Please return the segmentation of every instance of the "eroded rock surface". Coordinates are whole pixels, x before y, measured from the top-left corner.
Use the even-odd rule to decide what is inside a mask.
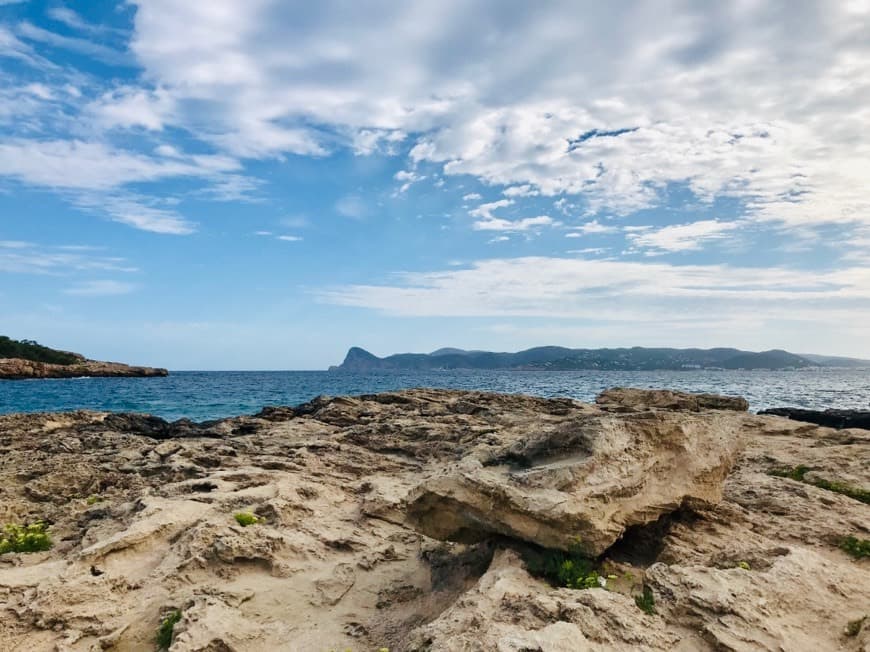
[[[613,545],[629,527],[647,524],[686,505],[709,506],[720,501],[724,482],[742,445],[742,417],[729,412],[682,413],[666,410],[611,414],[575,410],[499,440],[497,444],[471,451],[458,463],[436,469],[408,496],[411,521],[424,535],[469,543],[497,533],[549,548],[577,549],[596,557]]]
[[[843,536],[870,538],[870,505],[807,483],[767,474],[770,469],[807,465],[818,478],[870,489],[870,431],[822,428],[777,417],[756,416],[704,401],[679,408],[670,397],[648,392],[594,406],[573,401],[438,390],[415,390],[354,398],[321,398],[296,408],[271,408],[257,415],[198,425],[92,412],[0,416],[0,523],[46,521],[56,545],[48,553],[0,555],[0,650],[153,650],[161,618],[180,609],[172,651],[206,650],[323,652],[333,650],[555,652],[563,650],[845,650],[854,652],[870,650],[870,625],[853,626],[870,613],[870,567],[839,549]],[[519,525],[502,526],[493,513],[509,514],[500,501],[485,512],[473,538],[498,531],[477,544],[442,542],[421,533],[419,502],[432,485],[469,477],[474,491],[491,481],[514,500],[556,491],[568,505],[588,501],[604,513],[593,515],[608,537],[600,539],[602,573],[611,576],[606,590],[556,588],[527,572]],[[634,601],[645,585],[655,600],[655,615],[642,612]],[[232,516],[241,511],[257,515],[259,523],[241,528]],[[555,533],[557,522],[535,506],[535,516]],[[552,503],[554,514],[571,514],[566,506]],[[683,501],[670,485],[688,487]]]

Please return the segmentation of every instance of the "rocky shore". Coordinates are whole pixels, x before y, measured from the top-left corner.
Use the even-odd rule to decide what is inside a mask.
[[[155,650],[160,629],[172,651],[286,651],[496,652],[762,650],[870,650],[870,561],[860,553],[870,536],[870,430],[825,428],[780,417],[749,414],[743,399],[650,390],[608,390],[592,405],[570,400],[422,389],[351,398],[320,398],[298,407],[267,408],[257,415],[198,424],[131,415],[87,412],[0,416],[0,525],[45,522],[54,547],[44,552],[0,554],[0,650]]]
[[[33,361],[17,358],[0,358],[0,380],[42,379],[53,378],[99,377],[160,377],[169,375],[167,369],[138,366],[132,366],[120,363],[89,360],[82,357],[79,361],[71,364],[57,364]]]

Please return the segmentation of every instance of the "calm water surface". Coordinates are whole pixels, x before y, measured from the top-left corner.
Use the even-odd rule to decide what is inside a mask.
[[[870,409],[870,369],[856,370],[826,369],[795,371],[667,371],[645,372],[606,371],[465,371],[390,373],[357,373],[305,371],[265,372],[212,372],[178,371],[165,378],[104,379],[100,378],[12,381],[0,381],[0,413],[87,409],[151,413],[169,419],[185,417],[201,420],[258,412],[264,405],[296,405],[320,394],[350,395],[421,386],[480,390],[537,395],[571,397],[590,402],[603,389],[614,386],[666,388],[744,396],[750,401],[752,411],[781,405],[819,409],[834,408]]]

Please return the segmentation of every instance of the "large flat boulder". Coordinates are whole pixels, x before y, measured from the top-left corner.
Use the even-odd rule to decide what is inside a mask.
[[[549,548],[567,550],[579,548],[588,555],[598,556],[615,543],[628,528],[649,523],[684,506],[708,506],[721,500],[724,482],[741,448],[745,416],[730,410],[696,410],[696,404],[686,408],[689,412],[645,407],[661,401],[649,390],[640,408],[633,408],[639,395],[633,391],[630,404],[621,411],[586,410],[569,411],[556,423],[551,415],[537,429],[532,421],[521,438],[507,437],[498,442],[428,473],[408,498],[408,517],[415,528],[433,538],[471,543],[497,533]]]
[[[597,404],[603,406],[619,406],[623,408],[656,408],[683,411],[699,411],[704,409],[747,411],[749,406],[748,401],[742,397],[728,396],[706,393],[691,393],[673,390],[651,390],[634,388],[614,387],[601,392],[596,399]]]

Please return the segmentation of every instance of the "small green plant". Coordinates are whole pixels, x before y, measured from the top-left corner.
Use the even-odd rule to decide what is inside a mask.
[[[867,615],[863,617],[849,622],[848,621],[845,631],[846,636],[851,637],[857,636],[860,632],[864,623],[867,619]]]
[[[806,483],[819,488],[838,493],[867,504],[870,504],[870,490],[867,490],[840,482],[831,481],[824,479],[808,479],[804,476],[812,469],[805,465],[799,465],[793,468],[776,468],[768,470],[768,474],[774,476],[788,478],[797,481]]]
[[[751,567],[749,563],[745,561],[739,561],[736,566],[744,570],[749,571],[751,570]]]
[[[234,518],[240,526],[245,527],[259,523],[261,519],[249,512],[241,512],[234,514]]]
[[[811,470],[807,465],[799,465],[793,468],[776,468],[768,470],[768,474],[772,476],[788,478],[797,481],[805,482],[804,476],[805,476],[807,472]]]
[[[182,618],[182,614],[180,610],[174,610],[164,618],[161,622],[157,632],[156,641],[159,650],[168,650],[172,642],[174,627]]]
[[[577,589],[588,589],[605,587],[607,579],[601,576],[593,560],[584,555],[579,546],[575,546],[571,551],[547,550],[530,554],[527,558],[527,567],[532,574],[544,577],[551,582],[560,586]]]
[[[857,537],[849,536],[841,541],[840,548],[857,559],[860,559],[870,557],[870,540],[864,539],[858,539]]]
[[[98,495],[89,495],[86,500],[86,505],[91,506],[103,501],[105,499]]]
[[[642,595],[635,596],[635,601],[637,606],[648,615],[653,615],[656,613],[654,596],[652,591],[648,586],[644,586]]]
[[[10,524],[5,525],[0,536],[0,554],[13,552],[20,553],[29,553],[49,550],[53,545],[45,525],[41,522],[36,522],[25,526]]]

